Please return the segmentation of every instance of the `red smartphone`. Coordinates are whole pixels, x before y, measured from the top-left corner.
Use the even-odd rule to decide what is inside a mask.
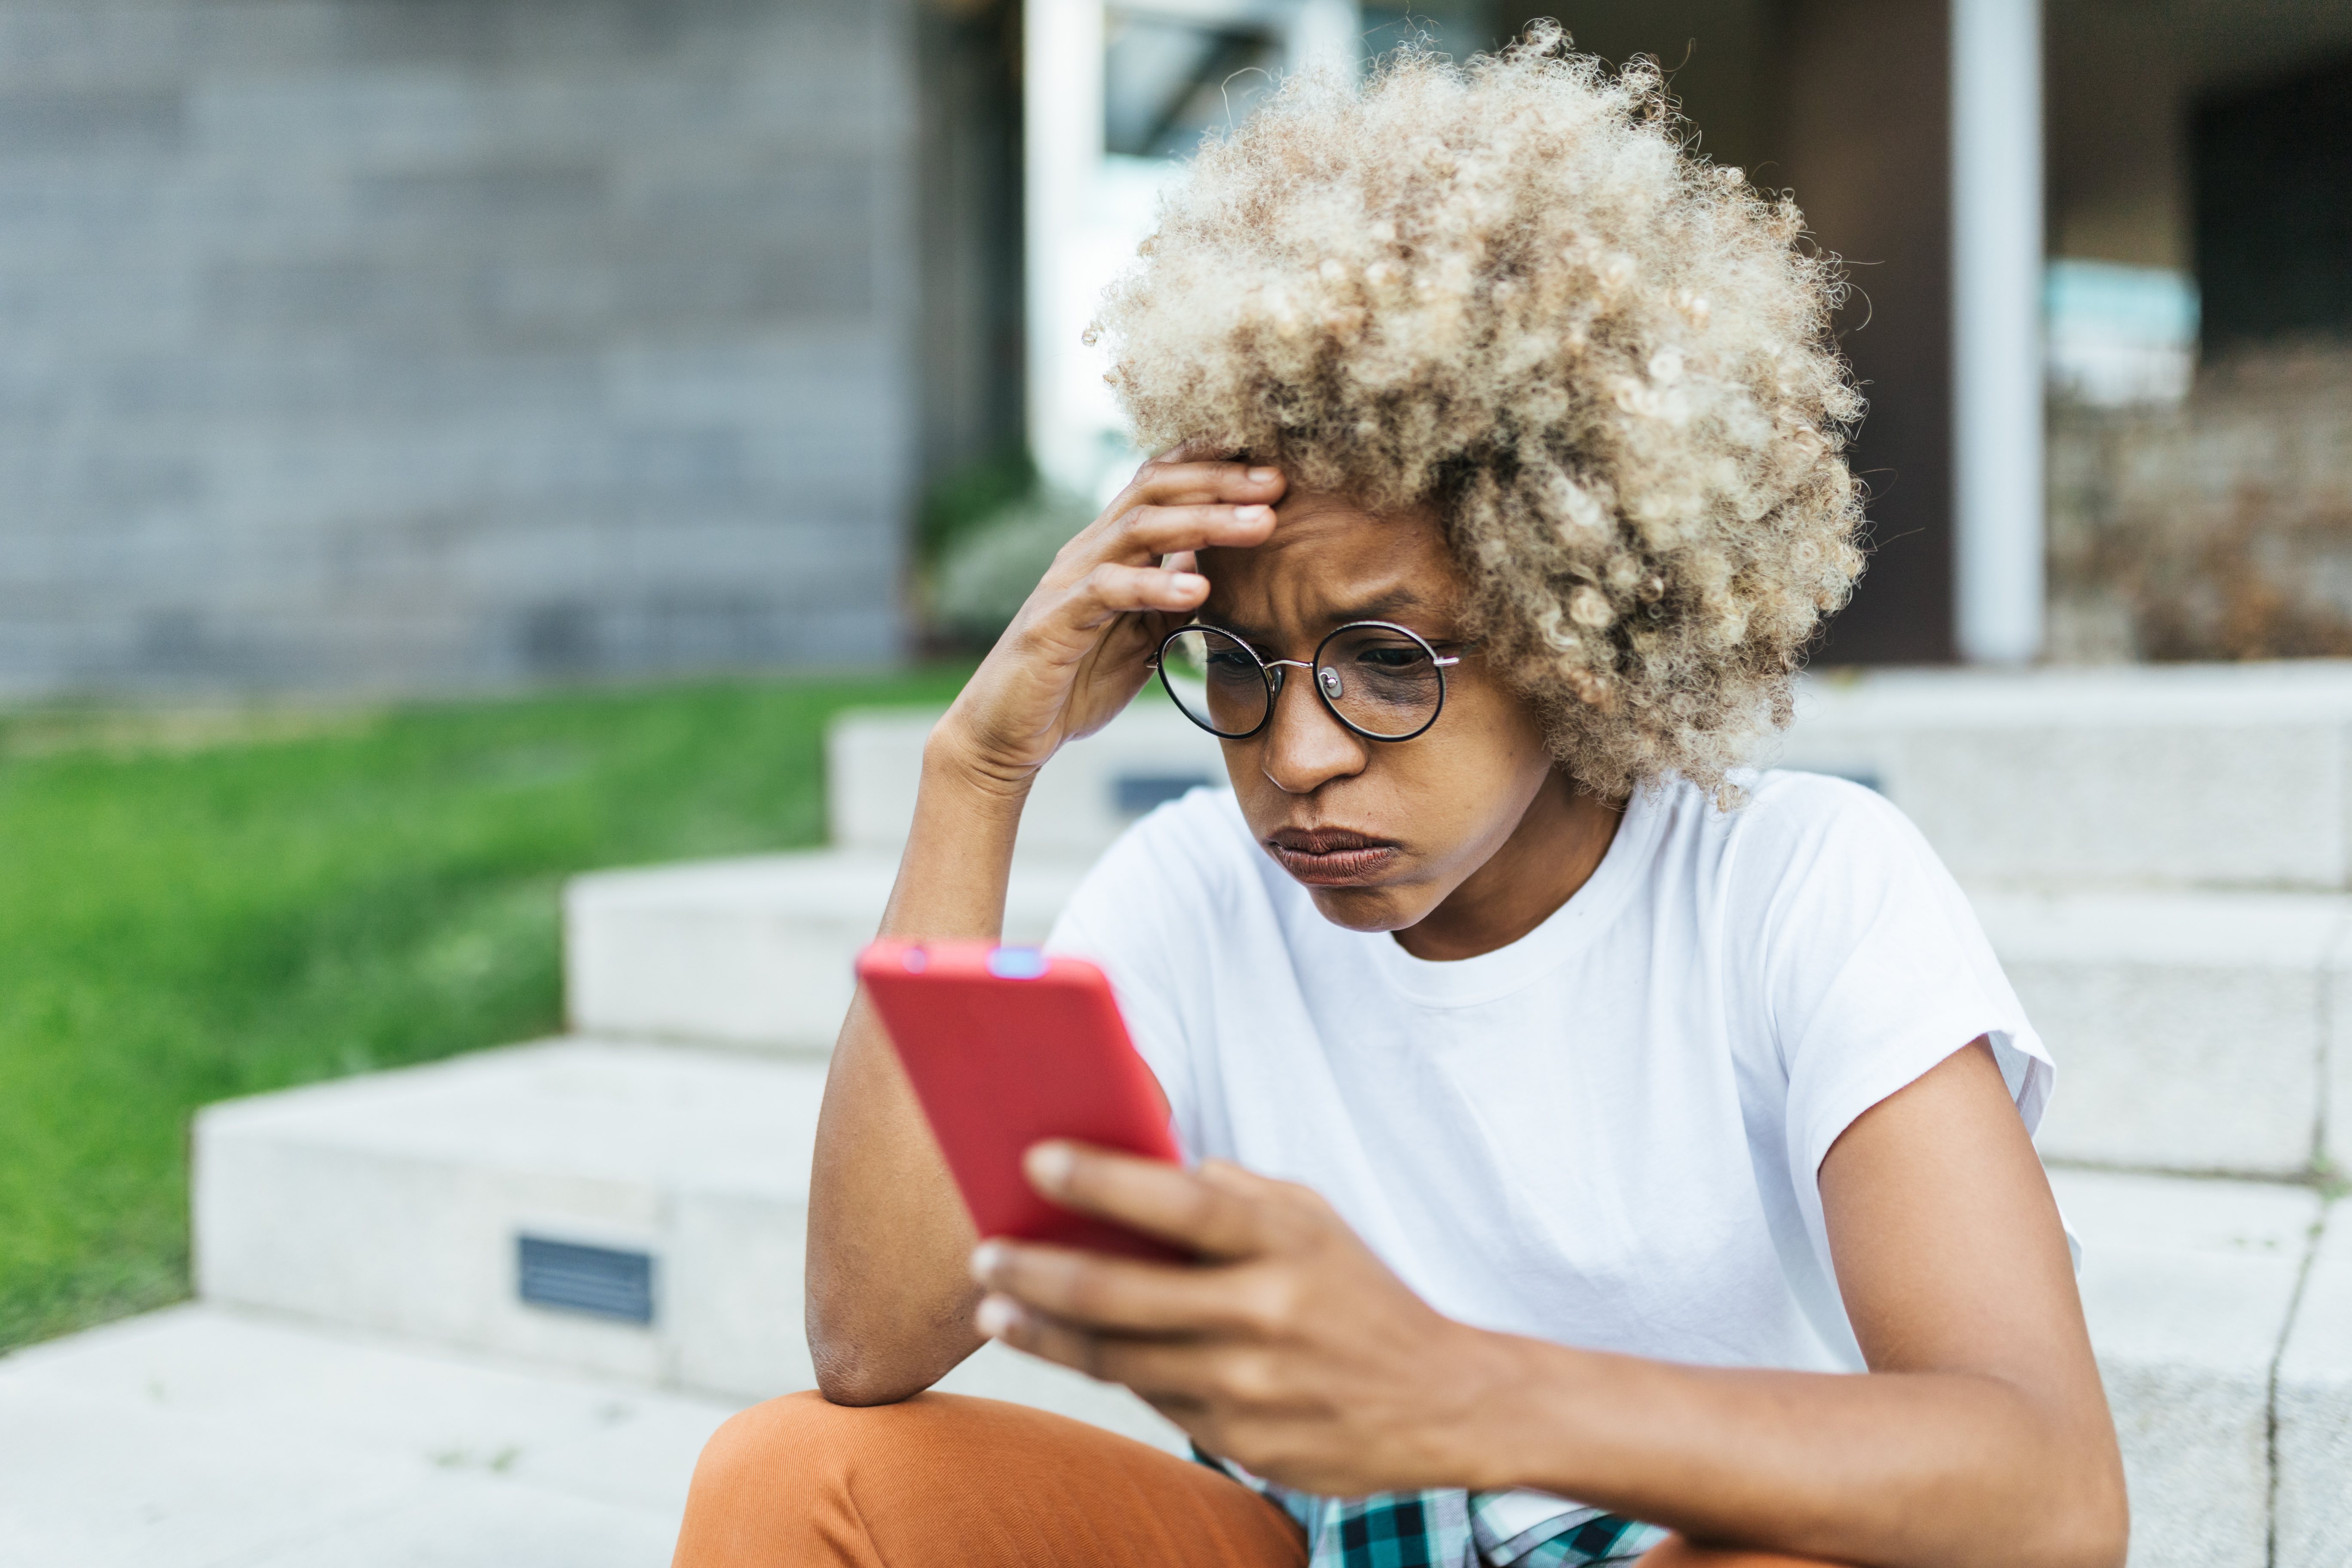
[[[857,977],[877,1009],[981,1237],[1000,1236],[1150,1258],[1174,1259],[1185,1255],[1151,1238],[1054,1205],[1035,1194],[1021,1170],[1022,1154],[1040,1140],[1066,1138],[1174,1163],[1179,1157],[1157,1081],[1132,1045],[1104,973],[1089,962],[979,941],[902,942],[885,939],[867,945],[856,962]]]

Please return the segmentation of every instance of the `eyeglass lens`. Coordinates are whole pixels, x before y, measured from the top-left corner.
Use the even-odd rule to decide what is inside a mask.
[[[1264,667],[1245,647],[1225,634],[1206,628],[1186,628],[1170,638],[1161,652],[1161,674],[1169,692],[1194,722],[1218,735],[1236,738],[1255,732],[1266,718],[1269,695]]]
[[[1372,626],[1341,627],[1318,650],[1316,681],[1336,713],[1361,732],[1378,738],[1402,739],[1417,733],[1433,721],[1443,697],[1442,674],[1428,646],[1399,630]]]
[[[1406,739],[1422,731],[1434,720],[1443,699],[1443,676],[1428,646],[1401,630],[1375,626],[1345,626],[1327,639],[1318,653],[1313,680],[1333,712],[1364,735],[1384,739]],[[1194,722],[1220,736],[1237,738],[1252,734],[1265,722],[1273,692],[1265,667],[1248,648],[1223,632],[1197,627],[1181,630],[1163,647],[1161,674],[1171,694]]]

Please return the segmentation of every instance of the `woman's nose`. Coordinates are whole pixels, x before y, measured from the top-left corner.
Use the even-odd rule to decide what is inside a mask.
[[[1262,770],[1269,780],[1287,794],[1307,794],[1330,780],[1360,773],[1367,761],[1366,743],[1338,721],[1317,695],[1315,679],[1282,680],[1273,698],[1273,711],[1263,737]]]

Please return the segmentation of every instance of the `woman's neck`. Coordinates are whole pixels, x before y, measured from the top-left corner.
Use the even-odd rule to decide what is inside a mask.
[[[1496,951],[1527,935],[1566,903],[1588,881],[1604,858],[1623,815],[1623,804],[1602,801],[1576,788],[1564,772],[1554,769],[1509,837],[1486,861],[1418,923],[1392,933],[1395,941],[1412,956],[1429,961],[1456,961]]]

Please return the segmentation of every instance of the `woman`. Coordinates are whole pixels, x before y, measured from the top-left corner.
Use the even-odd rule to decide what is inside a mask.
[[[1826,335],[1836,274],[1801,245],[1799,215],[1686,154],[1653,72],[1607,78],[1549,32],[1465,70],[1408,58],[1361,89],[1307,81],[1202,156],[1102,321],[1140,438],[1171,448],[1068,547],[929,739],[917,816],[884,930],[916,936],[994,936],[1027,784],[1059,746],[1106,723],[1158,668],[1186,712],[1222,737],[1232,792],[1198,792],[1140,822],[1088,877],[1051,941],[1107,968],[1195,1169],[1056,1143],[1032,1150],[1028,1174],[1046,1196],[1180,1243],[1202,1259],[1182,1268],[975,1239],[884,1037],[862,1005],[844,1026],[820,1125],[809,1237],[809,1331],[823,1390],[749,1411],[715,1438],[697,1476],[678,1563],[1344,1564],[1766,1562],[1760,1552],[1882,1568],[2113,1568],[2126,1542],[2121,1471],[2054,1205],[2030,1142],[2053,1070],[1957,889],[1906,820],[1868,791],[1817,776],[1735,772],[1744,747],[1787,717],[1794,663],[1856,574],[1858,507],[1839,449],[1860,405]],[[920,1393],[987,1337],[1127,1384],[1192,1436],[1198,1466],[1037,1411]]]

